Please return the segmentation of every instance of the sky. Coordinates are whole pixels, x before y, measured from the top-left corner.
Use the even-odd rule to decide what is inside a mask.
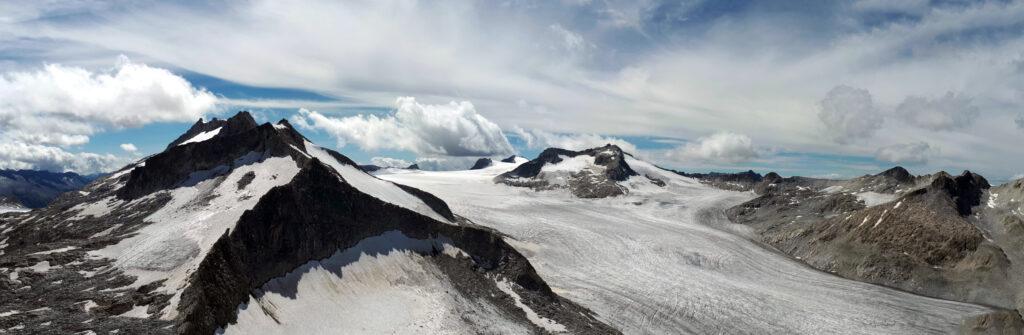
[[[413,0],[301,1],[46,1],[0,1],[0,167],[93,173],[111,171],[131,161],[158,152],[198,119],[226,118],[241,110],[251,110],[259,121],[290,120],[305,136],[363,163],[395,166],[414,162],[427,169],[465,169],[479,157],[531,156],[548,147],[579,149],[612,143],[663,167],[692,172],[747,170],[829,178],[854,177],[901,165],[916,173],[975,171],[999,182],[1024,175],[1024,1],[720,1],[596,0],[418,1]]]

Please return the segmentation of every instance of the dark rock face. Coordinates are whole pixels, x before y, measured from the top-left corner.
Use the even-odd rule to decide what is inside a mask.
[[[513,155],[501,160],[501,162],[508,163],[515,163],[515,159],[517,156],[515,155]]]
[[[84,176],[71,172],[58,173],[46,171],[22,170],[0,170],[0,197],[10,198],[28,208],[39,208],[44,207],[58,197],[61,193],[78,190],[96,178],[94,177]]]
[[[420,168],[417,163],[414,163],[407,167],[406,169],[411,170],[420,170]]]
[[[493,164],[492,160],[489,158],[479,158],[470,169],[471,170],[476,170],[483,169],[489,167]]]
[[[126,185],[118,191],[118,197],[122,199],[134,199],[153,192],[185,184],[194,179],[199,179],[228,172],[237,160],[255,160],[269,156],[293,156],[297,161],[306,159],[297,148],[304,148],[304,138],[291,128],[278,129],[269,123],[251,128],[244,132],[228,131],[229,126],[236,124],[247,126],[251,118],[246,112],[222,122],[226,124],[223,132],[205,142],[171,146],[165,151],[147,158],[144,166],[134,168]]]
[[[961,216],[971,215],[971,208],[980,204],[983,192],[991,187],[985,178],[969,171],[965,171],[960,176],[954,177],[944,173],[941,173],[934,178],[930,186],[931,190],[943,192],[947,195],[955,202],[957,210]]]
[[[379,166],[378,166],[370,164],[366,165],[359,165],[359,168],[366,172],[375,172],[380,170],[383,169]]]
[[[883,176],[891,178],[896,181],[902,183],[906,183],[913,182],[915,177],[908,172],[904,167],[897,166],[879,174],[879,176]]]
[[[535,159],[522,164],[511,171],[501,174],[495,178],[495,182],[502,183],[512,186],[527,187],[538,189],[568,188],[575,196],[583,198],[601,198],[626,194],[626,189],[617,183],[639,174],[627,165],[625,158],[625,153],[617,146],[610,144],[606,146],[579,151],[573,151],[556,148],[550,148],[545,150]],[[559,163],[563,161],[562,157],[574,158],[578,156],[589,156],[594,157],[594,164],[603,167],[603,171],[595,172],[587,169],[571,173],[565,184],[552,184],[543,178],[542,170],[545,165]]]

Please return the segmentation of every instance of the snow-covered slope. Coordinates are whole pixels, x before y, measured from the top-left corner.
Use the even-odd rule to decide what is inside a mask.
[[[457,212],[478,224],[502,231],[512,238],[509,242],[528,257],[556,291],[599,313],[601,319],[628,334],[933,334],[957,332],[964,321],[993,311],[988,307],[934,299],[842,278],[813,269],[751,241],[754,233],[749,227],[728,222],[721,210],[751,199],[753,193],[718,190],[628,156],[626,162],[637,174],[665,180],[665,187],[644,183],[624,195],[600,199],[582,199],[561,191],[543,192],[493,182],[493,177],[511,171],[511,166],[466,171],[384,174],[380,177],[424,189],[444,199]]]

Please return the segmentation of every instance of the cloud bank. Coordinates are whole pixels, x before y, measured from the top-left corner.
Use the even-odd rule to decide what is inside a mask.
[[[14,71],[0,74],[0,144],[4,145],[3,165],[9,167],[43,169],[60,171],[69,170],[85,173],[110,170],[123,162],[114,156],[71,152],[68,147],[85,145],[93,134],[110,129],[132,128],[158,122],[194,121],[214,109],[217,99],[212,93],[192,86],[189,82],[167,70],[132,62],[122,56],[114,67],[106,71],[90,71],[83,68],[48,63],[40,69],[29,71]]]
[[[570,150],[583,150],[603,146],[607,144],[613,144],[630,153],[638,153],[637,147],[633,144],[623,139],[614,137],[604,136],[593,134],[558,134],[538,129],[524,129],[520,127],[513,127],[512,132],[524,142],[527,148],[533,149],[560,148]]]
[[[478,113],[472,103],[466,101],[435,105],[421,104],[411,97],[402,97],[397,99],[394,113],[387,116],[361,115],[339,118],[330,117],[315,111],[301,110],[293,119],[294,123],[306,129],[323,130],[336,139],[340,148],[348,144],[355,144],[364,150],[373,151],[385,149],[408,151],[423,156],[471,156],[476,157],[505,155],[512,154],[514,150],[499,126]]]
[[[705,162],[718,163],[734,163],[748,161],[758,157],[759,155],[753,144],[751,138],[745,135],[729,132],[719,132],[707,137],[701,138],[695,142],[688,143],[675,149],[669,153],[669,156],[681,160],[697,160]]]
[[[911,143],[905,143],[890,145],[879,149],[876,153],[875,158],[880,161],[893,163],[906,164],[924,164],[928,162],[929,157],[937,151],[925,142],[915,142]]]

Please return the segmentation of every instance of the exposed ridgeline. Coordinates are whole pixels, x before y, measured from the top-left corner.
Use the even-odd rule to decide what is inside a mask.
[[[94,176],[84,176],[71,172],[55,173],[57,172],[26,170],[0,170],[0,198],[7,198],[12,203],[16,202],[22,206],[29,208],[39,208],[44,207],[63,193],[80,189],[97,177]]]
[[[990,305],[1012,310],[1024,310],[1024,259],[1019,243],[1024,240],[1024,227],[1020,227],[1019,199],[1013,186],[1004,185],[997,189],[1015,199],[1002,203],[986,200],[1000,197],[980,175],[967,171],[958,176],[940,172],[932,175],[914,176],[900,166],[875,175],[868,175],[848,180],[828,180],[798,177],[783,178],[771,172],[753,188],[759,197],[726,211],[733,221],[754,227],[762,241],[816,268],[849,278],[897,288],[933,297]],[[1018,334],[1024,327],[1018,313],[1006,312],[988,315],[964,322],[964,333],[1003,329]]]
[[[245,112],[228,119],[197,123],[165,150],[88,184],[81,192],[67,193],[46,208],[28,213],[7,213],[0,216],[0,311],[12,311],[0,320],[0,330],[18,326],[28,333],[165,333],[171,334],[250,333],[254,331],[308,332],[322,325],[302,317],[320,312],[344,317],[343,308],[369,307],[362,315],[390,315],[399,310],[430,311],[431,319],[388,320],[382,327],[433,326],[438,328],[416,328],[428,333],[456,329],[468,333],[497,332],[538,333],[550,330],[599,334],[618,333],[597,320],[593,313],[553,293],[527,260],[497,234],[454,215],[443,201],[426,192],[376,178],[339,153],[312,144],[286,122],[258,124]],[[364,299],[366,285],[377,285],[376,294],[392,297],[434,295],[432,300]],[[329,329],[342,333],[360,332],[364,323],[343,323]],[[364,277],[371,272],[383,277]]]

